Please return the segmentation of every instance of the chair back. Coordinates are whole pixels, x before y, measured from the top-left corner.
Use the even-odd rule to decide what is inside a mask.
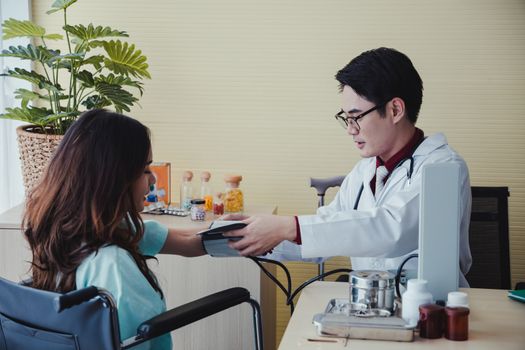
[[[509,227],[508,216],[508,202],[509,192],[508,187],[480,187],[472,186],[472,207],[469,234],[469,241],[472,257],[472,265],[466,277],[472,288],[506,289],[510,289]]]
[[[0,350],[29,349],[55,350],[120,349],[120,338],[117,313],[111,296],[105,291],[92,287],[64,294],[40,290],[6,280],[0,277]]]
[[[310,187],[315,188],[317,192],[318,200],[318,207],[324,206],[325,193],[329,188],[336,187],[340,187],[346,176],[334,176],[336,177],[324,178],[310,178]],[[321,261],[323,262],[318,263],[318,274],[320,275],[325,273],[325,261]],[[345,277],[348,282],[348,275],[341,275],[337,280],[344,281]],[[324,277],[319,279],[323,282]]]

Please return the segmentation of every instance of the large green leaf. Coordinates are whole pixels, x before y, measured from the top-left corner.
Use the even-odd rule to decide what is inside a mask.
[[[103,47],[104,43],[108,41],[105,40],[92,40],[87,43],[86,44],[85,46],[87,49],[88,52],[91,49],[99,47]]]
[[[75,37],[83,41],[87,41],[104,37],[130,37],[125,31],[114,30],[107,26],[106,27],[98,26],[95,27],[90,23],[87,27],[81,24],[75,25],[65,25],[63,28]]]
[[[102,75],[98,76],[96,79],[97,82],[104,82],[110,84],[118,85],[123,86],[130,86],[138,89],[140,93],[141,97],[143,93],[143,85],[144,84],[139,81],[132,80],[132,79],[126,76],[120,75],[115,75],[111,73],[107,75],[108,76]]]
[[[2,27],[3,35],[3,39],[5,40],[18,37],[28,37],[32,38],[35,37],[53,40],[61,40],[63,37],[59,34],[47,34],[44,28],[30,21],[25,20],[23,21],[11,18],[3,22]]]
[[[48,14],[50,14],[58,11],[67,9],[70,6],[78,0],[55,0],[55,2],[51,5],[52,9],[46,12]]]
[[[81,65],[85,65],[90,64],[94,66],[97,70],[101,68],[101,65],[104,60],[104,56],[100,55],[96,55],[86,58],[83,62],[82,60]]]
[[[82,53],[69,53],[71,54],[58,55],[51,58],[48,62],[50,65],[58,61],[67,60],[71,61],[72,60],[79,61],[83,60],[84,56],[84,54]]]
[[[14,46],[10,46],[9,49],[3,50],[0,56],[9,57],[17,57],[21,59],[26,59],[34,61],[38,61],[42,63],[45,63],[52,58],[60,54],[60,51],[50,50],[44,47],[40,46],[35,46],[30,43],[27,47],[21,46],[16,47]]]
[[[92,73],[86,70],[81,70],[83,71],[78,72],[76,76],[78,80],[79,80],[83,83],[82,85],[89,88],[89,87],[93,87],[95,83]]]
[[[16,100],[17,99],[22,99],[21,104],[22,108],[27,108],[29,102],[32,101],[36,100],[44,97],[39,94],[30,90],[20,88],[14,91]]]
[[[42,118],[42,121],[46,123],[44,124],[49,124],[59,120],[68,119],[78,116],[81,113],[77,111],[72,111],[74,112],[61,112],[57,114],[52,114],[45,116],[47,117]]]
[[[22,109],[27,109],[29,102],[41,99],[48,101],[52,98],[48,95],[42,95],[36,92],[29,90],[21,88],[14,91],[16,99],[21,99],[21,105]],[[53,101],[57,99],[62,100],[69,98],[69,95],[60,94],[60,95],[52,97]]]
[[[22,108],[16,107],[14,108],[6,108],[6,113],[0,115],[0,118],[7,119],[11,119],[18,120],[38,125],[47,125],[46,117],[53,114],[52,111],[44,108],[32,107]]]
[[[131,75],[135,77],[142,77],[151,78],[151,77],[148,71],[147,57],[142,54],[141,50],[135,50],[135,44],[128,45],[125,41],[124,43],[119,40],[112,41],[102,43],[110,59],[104,59],[104,65],[110,70],[118,74]]]
[[[58,93],[63,90],[59,84],[54,84],[51,82],[44,76],[34,71],[30,72],[24,69],[18,68],[14,68],[14,70],[8,70],[6,74],[0,74],[0,76],[7,76],[28,81],[39,86],[39,88],[49,90]]]
[[[105,98],[104,98],[99,95],[92,95],[85,99],[81,104],[85,106],[88,109],[104,108],[104,107],[112,105],[111,104],[111,102]]]
[[[122,114],[122,111],[130,111],[130,107],[135,102],[139,100],[132,95],[132,94],[122,88],[121,86],[112,84],[108,84],[104,82],[99,82],[95,84],[95,90],[104,98],[110,101],[114,105],[117,112]]]

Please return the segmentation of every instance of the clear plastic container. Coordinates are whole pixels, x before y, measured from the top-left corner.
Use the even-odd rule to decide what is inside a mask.
[[[213,207],[213,199],[212,190],[211,186],[209,182],[211,176],[210,172],[206,171],[205,171],[201,173],[201,175],[200,198],[204,200],[205,202],[204,207],[207,212],[212,211]]]
[[[202,199],[195,199],[191,200],[191,208],[190,210],[191,220],[196,221],[204,221],[206,218],[206,212],[204,207],[205,201]]]
[[[183,174],[182,181],[180,189],[180,207],[181,209],[189,211],[191,209],[192,191],[192,186],[191,181],[193,177],[193,173],[190,171],[185,171]]]
[[[239,186],[243,176],[237,175],[226,175],[225,178],[226,187],[222,198],[224,206],[224,213],[242,213],[244,209],[243,193]]]

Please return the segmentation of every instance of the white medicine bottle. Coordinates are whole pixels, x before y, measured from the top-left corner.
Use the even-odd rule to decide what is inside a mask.
[[[431,293],[427,290],[427,286],[428,282],[422,279],[409,279],[407,285],[407,290],[403,293],[402,298],[402,317],[409,326],[417,326],[419,319],[419,306],[424,304],[428,304],[433,302],[433,297]]]
[[[180,189],[180,208],[184,210],[188,210],[189,211],[191,207],[192,193],[192,186],[191,181],[193,177],[193,173],[190,171],[184,171],[182,179],[182,181]]]

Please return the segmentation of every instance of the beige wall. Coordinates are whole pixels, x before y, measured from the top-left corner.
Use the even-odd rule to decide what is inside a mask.
[[[513,283],[525,280],[525,164],[523,154],[525,146],[525,2],[521,0],[368,1],[240,0],[145,1],[127,0],[81,0],[70,9],[71,22],[94,23],[128,31],[132,40],[148,56],[152,80],[146,82],[142,108],[135,108],[131,114],[148,125],[153,132],[155,160],[171,161],[176,186],[183,169],[210,170],[214,187],[221,190],[224,173],[241,173],[247,201],[276,204],[281,214],[312,213],[316,204],[315,192],[307,187],[309,176],[327,176],[347,173],[359,158],[350,139],[331,116],[341,107],[334,74],[353,57],[367,49],[383,46],[394,47],[410,55],[426,86],[419,125],[428,135],[441,130],[446,133],[450,144],[464,156],[470,167],[472,185],[509,186],[511,258]],[[59,28],[61,15],[44,15],[52,0],[34,0],[33,17],[42,24]],[[303,264],[293,264],[298,282],[311,273]],[[285,311],[281,311],[278,327],[281,332],[286,322]]]

